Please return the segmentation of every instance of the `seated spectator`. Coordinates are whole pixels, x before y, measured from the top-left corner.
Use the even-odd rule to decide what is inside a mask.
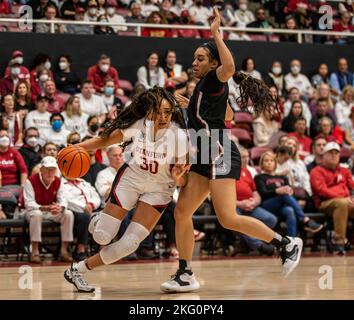
[[[130,105],[132,101],[132,99],[136,96],[140,94],[146,90],[144,85],[139,83],[136,83],[133,88],[132,92],[131,92],[128,100],[125,104],[124,108]]]
[[[102,94],[104,87],[104,80],[110,79],[114,81],[116,91],[119,87],[119,81],[118,72],[116,68],[111,65],[111,58],[103,53],[99,59],[97,64],[89,67],[87,74],[87,80],[93,81],[92,82],[93,87],[97,94]],[[120,96],[124,94],[121,89],[121,91],[117,92]]]
[[[64,107],[64,105],[67,99],[67,96],[63,96],[65,95],[58,93],[56,87],[54,80],[48,80],[44,82],[44,93],[45,95],[48,99],[48,109],[47,107],[48,112],[53,113],[57,113],[62,111]]]
[[[239,30],[237,31],[230,31],[228,37],[229,40],[244,41],[250,41],[252,40],[250,36],[244,31]],[[236,27],[240,29],[242,29],[246,28],[246,25],[242,23],[235,23],[230,27]]]
[[[313,93],[313,89],[309,80],[306,75],[302,74],[301,71],[301,63],[299,60],[295,59],[293,60],[292,60],[290,64],[290,68],[291,72],[286,75],[285,78],[286,90],[290,91],[290,89],[296,87],[299,91],[301,96],[304,97],[309,98]]]
[[[45,83],[46,81],[54,79],[50,76],[52,74],[48,69],[42,66],[43,67],[38,67],[37,70],[36,74],[38,77],[32,82],[31,83],[31,95],[32,101],[36,101],[37,96],[40,95],[44,95],[45,89],[44,90]]]
[[[343,89],[340,101],[337,102],[335,106],[335,112],[338,123],[341,127],[343,129],[345,128],[345,124],[348,120],[350,114],[354,105],[354,87],[352,86],[347,86]]]
[[[243,215],[248,215],[261,221],[272,229],[277,225],[277,218],[270,212],[260,207],[261,201],[262,199],[257,191],[255,183],[251,174],[247,168],[248,166],[247,157],[242,157],[242,155],[248,155],[247,149],[242,148],[241,151],[242,166],[241,170],[240,179],[236,181],[237,199],[237,213]],[[257,239],[244,235],[240,234],[241,238],[245,241],[250,250],[258,250],[262,253],[269,255],[273,254],[275,250],[273,245],[264,243]]]
[[[279,146],[276,150],[276,156],[277,168],[276,173],[279,175],[283,176],[287,176],[290,185],[293,185],[293,178],[289,169],[288,162],[288,161],[291,157],[292,151],[288,146],[282,145],[283,146]]]
[[[45,16],[44,14],[47,4],[51,2],[50,0],[44,0],[38,1],[34,0],[30,0],[27,4],[31,6],[33,13],[33,19],[41,19]]]
[[[200,38],[200,34],[199,30],[193,29],[175,29],[174,32],[176,33],[177,37],[186,38]],[[195,24],[190,15],[188,10],[183,10],[180,15],[179,22],[179,24],[184,25],[182,26],[189,25],[195,25]]]
[[[324,138],[328,142],[336,142],[341,145],[342,145],[343,141],[342,131],[341,133],[340,131],[338,135],[338,130],[336,131],[333,127],[333,123],[331,119],[327,117],[322,117],[319,121],[319,132],[318,136],[320,136]]]
[[[249,57],[248,57],[243,60],[241,68],[243,72],[250,76],[251,76],[254,78],[261,80],[262,77],[260,72],[255,69],[255,63],[253,58]]]
[[[208,23],[209,18],[213,15],[212,11],[210,9],[203,5],[203,0],[193,0],[194,5],[191,5],[188,10],[189,10],[190,15],[195,23],[199,25],[205,25],[205,26],[209,25],[209,21]]]
[[[353,152],[354,150],[354,106],[353,106],[350,113],[349,118],[345,123],[344,128],[344,138],[345,146],[350,148]]]
[[[64,111],[61,113],[64,118],[65,123],[65,127],[68,131],[72,132],[76,132],[80,134],[82,136],[84,136],[87,131],[87,121],[89,116],[86,114],[82,112],[80,105],[80,98],[77,96],[71,96],[67,101],[64,108]]]
[[[99,35],[110,35],[115,34],[115,32],[112,27],[111,27],[107,25],[96,25],[94,28],[94,34]],[[97,17],[97,22],[105,23],[109,23],[108,18],[106,14],[102,14]]]
[[[336,122],[334,117],[331,113],[329,109],[328,100],[325,98],[321,98],[317,100],[317,106],[314,114],[311,120],[310,129],[310,137],[312,138],[316,137],[319,133],[319,122],[321,118],[326,117],[331,118],[332,122],[334,128],[336,126]]]
[[[328,65],[324,63],[319,64],[318,73],[313,76],[312,75],[311,82],[312,86],[316,89],[318,89],[321,84],[329,84],[329,72]]]
[[[1,79],[0,80],[0,96],[3,96],[7,94],[11,94],[12,95],[14,93],[15,87],[19,80],[19,75],[21,71],[19,63],[13,60],[11,60],[8,66],[10,69],[10,74]]]
[[[238,8],[234,13],[234,22],[236,22],[238,24],[242,23],[242,24],[246,25],[256,20],[252,11],[248,10],[248,1],[246,0],[240,0],[238,3]]]
[[[96,1],[97,0],[89,0],[87,6],[86,11],[84,17],[84,21],[90,21],[95,22],[97,21],[98,13],[98,5]]]
[[[114,83],[114,81],[110,79],[106,79],[104,82],[104,90],[103,88],[104,93],[102,96],[107,112],[107,120],[115,119],[122,110],[124,106],[120,98],[117,97],[115,88]]]
[[[333,31],[340,32],[352,32],[354,31],[354,27],[351,23],[352,15],[348,12],[343,12],[341,15],[341,20],[333,25]],[[350,41],[349,37],[340,36],[336,35],[338,36],[334,36],[334,43],[344,45],[342,44],[346,44]]]
[[[40,135],[44,134],[44,133],[50,129],[50,118],[51,114],[47,111],[48,105],[48,99],[46,96],[42,95],[38,95],[36,99],[36,110],[30,111],[27,116],[25,120],[25,128],[36,127],[39,131]]]
[[[331,93],[330,86],[327,84],[324,83],[320,84],[318,88],[315,92],[315,94],[313,98],[309,104],[310,108],[312,114],[315,113],[317,103],[318,99],[323,98],[327,100],[329,108],[329,109],[333,114],[335,98],[334,100]]]
[[[58,19],[59,14],[57,6],[52,2],[49,2],[45,8],[44,11],[44,17],[40,20],[53,20],[60,21],[60,19]],[[51,24],[42,23],[38,23],[37,25],[36,23],[35,29],[37,33],[51,33]],[[62,24],[55,23],[54,25],[54,29],[55,33],[64,33],[65,31],[65,25],[60,25]]]
[[[119,170],[124,163],[123,150],[118,146],[111,146],[107,151],[108,158],[109,162],[109,167],[99,172],[95,184],[96,189],[103,200],[104,202],[110,194],[113,182],[116,175]]]
[[[12,58],[10,62],[14,62],[19,64],[20,72],[18,76],[18,79],[22,81],[25,81],[30,82],[30,73],[27,67],[23,66],[24,58],[23,52],[19,50],[15,50],[12,54]],[[9,77],[11,74],[11,68],[9,67],[7,67],[5,71],[5,77]]]
[[[336,95],[340,95],[345,86],[349,85],[354,86],[354,76],[353,72],[349,71],[349,67],[348,64],[347,59],[341,57],[338,61],[338,70],[334,72],[330,75],[330,85],[332,89],[335,93]]]
[[[153,0],[145,0],[142,5],[141,8],[142,14],[147,17],[153,12],[159,10],[159,7],[154,3],[157,3]]]
[[[251,174],[252,178],[254,178],[258,173],[257,169],[250,165],[250,155],[248,150],[241,146],[238,146],[241,156],[242,163],[249,173]]]
[[[99,131],[100,127],[99,118],[96,116],[89,116],[87,120],[87,131],[85,135],[91,137],[89,138],[96,137],[99,135]]]
[[[282,32],[279,37],[281,42],[292,42],[297,43],[298,41],[298,35],[293,33],[283,34]],[[298,29],[297,23],[295,18],[293,18],[295,17],[290,15],[285,18],[285,23],[287,31],[288,30],[294,30]]]
[[[279,123],[274,120],[271,115],[267,112],[263,112],[260,116],[255,119],[252,124],[253,128],[254,135],[253,137],[254,145],[258,147],[262,147],[266,146],[275,147],[278,137],[280,133],[279,128]]]
[[[73,258],[76,260],[83,260],[87,257],[86,248],[88,241],[88,227],[91,215],[94,211],[100,208],[101,202],[100,197],[94,188],[89,183],[82,179],[74,179],[70,180],[62,178],[62,182],[64,187],[64,196],[67,202],[67,209],[74,213],[74,233],[77,237],[77,244],[76,253]]]
[[[256,11],[256,20],[247,24],[247,28],[261,28],[265,29],[274,28],[274,25],[267,19],[265,11],[263,8],[258,8]]]
[[[40,173],[31,176],[26,182],[24,188],[24,203],[25,215],[29,223],[29,229],[31,245],[32,249],[31,253],[30,262],[35,263],[41,263],[40,257],[39,244],[41,241],[41,229],[43,220],[51,220],[60,223],[61,238],[60,261],[71,262],[72,259],[68,252],[67,247],[73,240],[73,231],[74,217],[72,212],[67,209],[67,202],[64,195],[62,183],[56,175],[57,167],[56,159],[52,157],[45,157],[41,162],[41,166]]]
[[[308,105],[305,101],[301,99],[299,89],[295,88],[291,88],[289,92],[288,99],[284,104],[284,114],[285,118],[288,114],[289,115],[292,104],[295,101],[301,101],[302,109],[302,116],[306,119],[307,123],[308,128],[309,127],[311,122],[312,116],[311,112]]]
[[[85,80],[81,87],[81,93],[76,95],[80,100],[80,104],[82,112],[90,116],[94,115],[99,117],[99,122],[104,124],[106,117],[107,111],[103,100],[101,96],[94,94],[94,88],[92,80]]]
[[[181,16],[182,12],[188,9],[188,5],[185,0],[174,0],[173,3],[172,8],[171,6],[170,11],[174,12],[177,16]]]
[[[159,66],[159,58],[157,52],[153,52],[148,54],[145,65],[140,67],[137,72],[137,76],[138,82],[144,85],[145,89],[149,89],[154,87],[156,85],[162,87],[164,87],[165,83],[165,78],[163,69]]]
[[[97,9],[97,13],[98,15],[102,15],[106,13],[106,8],[107,0],[97,0],[98,7]]]
[[[291,107],[290,111],[287,116],[283,119],[282,126],[282,131],[289,133],[294,131],[295,127],[295,121],[300,118],[304,118],[305,120],[305,127],[306,125],[306,120],[303,116],[303,111],[302,102],[299,100],[294,100],[291,105]]]
[[[162,28],[152,28],[144,27],[142,30],[142,36],[145,37],[158,37],[163,38],[172,36],[170,29]],[[158,11],[154,11],[147,18],[145,23],[150,24],[168,24],[167,19]]]
[[[77,144],[81,142],[81,137],[79,133],[75,132],[71,132],[67,137],[67,145],[72,145]]]
[[[176,52],[173,50],[167,50],[164,56],[164,69],[166,82],[172,81],[175,84],[176,88],[180,88],[184,86],[188,79],[188,76],[182,65],[176,63],[177,58],[176,56]]]
[[[332,142],[325,145],[322,164],[314,168],[311,172],[311,183],[314,194],[314,198],[316,206],[320,211],[325,213],[333,218],[334,228],[335,233],[334,238],[335,252],[344,253],[345,251],[344,247],[347,242],[346,234],[347,228],[347,222],[349,217],[354,218],[354,204],[351,192],[354,188],[354,184],[351,172],[347,169],[340,166],[340,146],[337,144]]]
[[[38,73],[39,69],[47,69],[48,75],[48,77],[44,80],[42,81],[44,82],[50,78],[50,79],[54,79],[53,74],[51,71],[51,67],[50,56],[47,54],[40,53],[35,56],[33,63],[34,67],[31,71],[30,74],[31,89],[32,91],[34,85],[38,82],[39,78],[40,75]],[[33,100],[35,100],[35,97],[32,97]],[[38,91],[37,94],[39,94]]]
[[[29,177],[30,176],[34,167],[38,164],[39,164],[42,158],[39,151],[40,151],[39,138],[39,132],[37,128],[35,127],[30,127],[24,131],[24,143],[20,149],[19,148],[19,152],[22,156],[25,162],[27,169]]]
[[[72,61],[70,56],[66,55],[60,55],[58,59],[57,68],[55,75],[55,83],[58,90],[65,93],[70,94],[74,94],[79,92],[80,80],[76,72],[72,71],[71,68]]]
[[[320,137],[318,137],[313,140],[312,147],[312,155],[307,156],[303,162],[307,165],[307,169],[310,174],[312,170],[315,167],[322,164],[323,154],[324,147],[326,146],[327,142],[324,138]]]
[[[17,84],[15,88],[14,96],[15,100],[15,110],[18,111],[23,110],[24,114],[26,115],[31,111],[34,109],[34,104],[32,103],[30,86],[29,82],[20,80]]]
[[[175,24],[178,22],[179,16],[177,15],[172,11],[171,10],[172,4],[172,0],[163,0],[160,5],[160,11],[159,11],[166,19],[168,24]]]
[[[300,117],[295,120],[295,131],[288,134],[289,137],[295,137],[299,143],[299,156],[301,160],[304,160],[306,156],[307,156],[311,153],[311,149],[312,139],[307,136],[306,119],[302,117]]]
[[[71,34],[91,35],[94,33],[92,25],[85,25],[71,24],[67,24],[66,27],[66,33]],[[75,10],[75,21],[84,21],[85,19],[85,9],[81,7],[77,7]],[[92,21],[96,21],[98,20],[94,20]]]
[[[58,153],[58,148],[54,143],[50,142],[48,142],[41,148],[42,150],[41,155],[42,159],[47,156],[54,157],[56,160]],[[32,171],[32,175],[34,175],[40,172],[41,165],[40,163],[34,167]],[[59,178],[61,175],[61,174],[59,170],[57,170],[57,174],[56,174]]]
[[[132,2],[130,8],[130,12],[127,17],[126,20],[127,23],[145,23],[146,18],[142,13],[141,4],[137,2]]]
[[[58,147],[65,147],[67,144],[67,138],[70,133],[65,127],[65,121],[63,116],[59,113],[53,113],[50,117],[50,122],[51,128],[41,134],[41,145],[44,145],[46,143],[51,142],[55,143]]]
[[[277,61],[272,62],[272,67],[267,76],[263,79],[265,82],[269,87],[274,85],[277,87],[279,96],[283,96],[285,91],[285,81],[284,77],[285,77],[282,71],[282,66],[281,62]]]
[[[116,0],[112,0],[107,2],[107,5],[106,9],[108,22],[111,23],[124,24],[126,23],[125,19],[122,15],[118,14],[117,14],[116,10],[118,6]],[[119,31],[126,31],[127,29],[127,27],[121,26],[112,26],[113,29],[116,34]]]
[[[77,8],[78,9],[82,9],[84,13],[85,11],[84,6],[80,1],[76,0],[67,0],[63,2],[60,8],[60,16],[65,20],[75,20],[75,16]]]
[[[19,195],[20,188],[24,186],[26,180],[28,175],[26,165],[20,153],[15,149],[10,146],[10,139],[7,130],[0,130],[0,170],[1,176],[0,187],[0,196],[3,205],[5,200],[9,206],[9,210],[13,210],[17,205],[17,199]]]
[[[11,145],[20,146],[23,144],[23,121],[25,114],[21,111],[17,112],[15,111],[14,98],[12,94],[7,94],[2,96],[1,103],[1,109],[2,117],[7,119],[9,126],[8,133],[11,143]]]
[[[323,225],[319,224],[305,216],[304,212],[293,196],[294,192],[290,186],[286,176],[279,176],[275,174],[276,166],[275,154],[271,152],[265,152],[260,159],[260,165],[263,172],[255,177],[255,181],[257,189],[262,199],[261,207],[266,210],[284,219],[287,225],[287,230],[286,234],[293,237],[297,235],[297,219],[304,224],[304,229],[314,233],[320,231],[323,227]]]

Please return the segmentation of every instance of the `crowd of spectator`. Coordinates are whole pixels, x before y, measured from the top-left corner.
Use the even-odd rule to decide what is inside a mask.
[[[100,135],[106,122],[119,116],[119,112],[129,104],[133,96],[157,85],[190,98],[197,83],[188,68],[177,63],[178,59],[176,52],[171,49],[162,54],[161,62],[158,51],[148,54],[144,65],[136,65],[137,83],[127,86],[109,56],[102,54],[95,65],[88,66],[86,79],[81,79],[72,67],[71,57],[61,54],[55,62],[47,54],[38,54],[34,59],[31,71],[24,64],[23,52],[14,50],[0,81],[1,108],[0,125],[0,219],[24,215],[29,222],[33,262],[39,262],[40,222],[44,219],[50,219],[62,224],[61,260],[69,261],[68,244],[77,236],[77,244],[74,257],[80,260],[86,255],[88,241],[87,226],[91,213],[101,209],[110,190],[115,174],[125,159],[122,150],[116,146],[90,153],[91,165],[89,172],[81,179],[69,180],[62,178],[56,170],[55,159],[59,150],[64,147]],[[354,76],[345,58],[339,58],[337,70],[330,70],[326,64],[320,64],[315,75],[306,75],[301,72],[301,60],[292,60],[288,75],[283,72],[284,66],[278,61],[271,62],[268,74],[261,74],[257,69],[253,57],[246,57],[242,63],[242,72],[265,81],[278,102],[279,113],[264,113],[252,119],[246,131],[252,139],[246,143],[232,128],[242,128],[236,117],[246,111],[239,109],[237,102],[238,87],[231,77],[229,81],[230,92],[229,101],[235,115],[235,120],[225,121],[232,138],[240,147],[243,159],[241,179],[238,186],[239,214],[250,214],[261,219],[273,228],[281,221],[286,221],[286,234],[294,236],[302,229],[315,233],[322,229],[323,225],[307,218],[305,213],[320,211],[333,218],[334,231],[333,242],[337,252],[343,252],[348,240],[345,233],[348,221],[352,216],[352,198],[353,186],[351,169],[354,146]],[[252,248],[268,254],[273,252],[272,248],[261,242],[245,237],[245,241]],[[249,150],[264,148],[262,159],[254,157],[249,162]],[[173,236],[170,235],[173,256],[177,256]],[[42,196],[53,187],[53,199]],[[339,167],[340,158],[345,158],[346,162]],[[166,230],[172,230],[169,218]]]
[[[319,9],[323,5],[331,8],[334,20],[333,26],[329,27],[330,30],[340,32],[353,32],[354,28],[354,5],[352,0],[346,0],[342,3],[322,0],[318,1],[300,0],[276,0],[260,2],[244,0],[232,1],[224,0],[87,0],[2,0],[0,7],[0,15],[4,17],[16,16],[16,12],[12,9],[13,5],[21,5],[25,4],[31,6],[34,19],[56,20],[54,33],[111,35],[116,34],[122,35],[131,33],[133,29],[123,25],[119,26],[110,25],[110,23],[124,24],[125,22],[135,23],[187,25],[208,26],[213,18],[213,6],[218,7],[222,14],[222,25],[226,27],[251,28],[281,28],[285,30],[303,29],[310,30],[324,30],[319,22],[322,14]],[[142,31],[142,36],[153,37],[180,37],[211,38],[211,33],[207,30],[156,28],[144,27]],[[224,33],[225,38],[232,40],[241,40],[248,41],[253,39],[262,40],[297,42],[298,38],[297,34],[283,34],[273,35],[269,33],[265,35],[233,31]],[[302,42],[333,43],[342,44],[353,43],[353,37],[337,36],[315,36],[307,35],[302,38]],[[33,26],[33,32],[46,33],[51,32],[51,24],[38,23]],[[59,24],[63,21],[103,22],[103,25],[87,25]],[[3,24],[4,30],[10,30]],[[19,27],[17,31],[22,31]]]

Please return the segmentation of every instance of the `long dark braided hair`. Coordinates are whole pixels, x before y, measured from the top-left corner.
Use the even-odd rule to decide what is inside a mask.
[[[240,95],[237,99],[237,102],[241,110],[246,111],[253,111],[257,116],[264,112],[268,112],[272,115],[279,112],[278,103],[278,99],[274,98],[273,97],[268,86],[262,80],[256,79],[248,75],[243,72],[236,72],[233,76],[234,81],[239,85]]]
[[[154,88],[144,91],[133,98],[131,104],[121,112],[117,118],[112,120],[105,125],[105,128],[102,134],[102,138],[106,138],[110,136],[111,133],[117,129],[126,129],[132,126],[137,121],[150,115],[154,116],[158,114],[162,100],[165,99],[172,105],[172,116],[171,120],[177,123],[181,128],[185,129],[186,127],[183,114],[174,96],[164,88],[155,86]],[[122,145],[123,148],[127,146],[131,141]]]

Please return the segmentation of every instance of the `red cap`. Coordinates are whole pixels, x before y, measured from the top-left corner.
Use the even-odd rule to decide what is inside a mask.
[[[183,10],[180,14],[181,17],[190,17],[190,14],[188,10]]]
[[[82,7],[78,7],[75,9],[75,13],[85,13],[85,9]]]
[[[20,56],[23,57],[23,53],[21,51],[17,50],[13,52],[12,55],[12,59],[13,59]]]

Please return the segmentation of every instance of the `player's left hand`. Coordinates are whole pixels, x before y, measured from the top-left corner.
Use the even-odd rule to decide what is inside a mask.
[[[172,178],[175,180],[177,180],[183,177],[184,174],[190,169],[191,165],[185,164],[175,164],[171,171]]]
[[[210,29],[213,34],[219,31],[219,30],[221,23],[221,19],[219,11],[216,7],[213,8],[214,14],[214,19],[212,23],[211,24]]]

